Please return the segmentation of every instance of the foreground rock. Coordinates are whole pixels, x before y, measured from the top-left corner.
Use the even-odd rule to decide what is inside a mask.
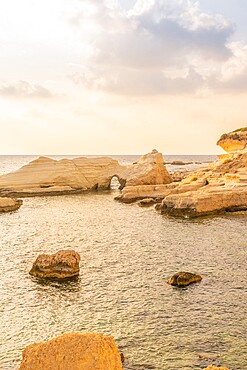
[[[19,209],[22,204],[22,200],[15,199],[3,197],[0,197],[0,213],[3,212],[9,212],[14,211],[18,209]]]
[[[79,269],[80,255],[73,250],[62,250],[50,255],[46,254],[39,255],[32,267],[29,273],[30,275],[41,278],[54,278],[63,279],[79,275]]]
[[[202,280],[202,277],[199,275],[188,272],[179,272],[175,274],[172,277],[167,280],[167,283],[174,286],[183,287],[189,285],[189,284],[198,282]]]
[[[26,347],[22,354],[23,358],[20,368],[20,370],[122,370],[122,366],[120,354],[116,345],[112,337],[107,337],[102,334],[90,333],[83,334],[77,333],[71,333],[69,334],[65,334],[46,342],[33,344]]]
[[[230,370],[227,368],[223,367],[209,366],[203,370]]]
[[[217,143],[217,145],[221,146],[226,152],[230,152],[242,150],[247,149],[247,127],[243,127],[232,132],[225,134],[223,134]]]
[[[47,157],[41,157],[33,161],[14,172],[0,176],[0,195],[6,196],[21,196],[19,197],[46,195],[58,195],[83,192],[100,189],[109,189],[113,177],[117,177],[122,188],[126,185],[149,185],[164,184],[172,182],[171,178],[165,167],[162,154],[155,150],[141,157],[137,163],[126,166],[119,165],[118,161],[106,157],[98,158],[88,158],[82,157],[69,160],[63,159],[58,161]]]

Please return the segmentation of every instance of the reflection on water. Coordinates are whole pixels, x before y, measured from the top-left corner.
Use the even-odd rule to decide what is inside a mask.
[[[17,212],[0,215],[0,272],[0,318],[1,322],[0,341],[0,366],[5,370],[18,368],[23,348],[31,343],[50,339],[63,333],[73,331],[84,332],[93,331],[113,335],[125,357],[125,370],[178,370],[201,369],[212,363],[226,366],[233,370],[246,370],[247,336],[246,300],[246,238],[247,226],[245,214],[207,217],[190,221],[171,218],[157,214],[154,209],[116,203],[113,198],[117,191],[72,196],[27,198]],[[38,280],[27,274],[39,253],[53,253],[64,248],[73,248],[81,255],[81,272],[79,278],[63,282]],[[204,279],[199,283],[180,290],[165,283],[166,278],[179,270],[187,270],[202,275]],[[198,358],[200,353],[207,354],[202,358]]]

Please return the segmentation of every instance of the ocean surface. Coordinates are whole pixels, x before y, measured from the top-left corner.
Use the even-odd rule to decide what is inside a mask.
[[[18,211],[0,215],[0,325],[0,370],[18,369],[21,359],[22,350],[29,344],[50,339],[65,332],[100,332],[114,336],[120,350],[124,353],[126,370],[178,370],[201,369],[213,363],[226,366],[231,370],[247,370],[247,315],[246,311],[247,295],[246,279],[247,261],[246,255],[247,215],[242,213],[200,218],[193,220],[178,219],[160,215],[153,209],[118,203],[113,198],[119,193],[114,182],[112,191],[63,196],[26,198]],[[39,253],[52,253],[65,248],[72,248],[81,254],[81,271],[79,279],[65,283],[38,281],[27,274]],[[202,282],[183,289],[172,287],[166,283],[166,278],[181,270],[199,273],[203,276]],[[0,156],[0,174],[15,170],[36,157],[32,156]],[[214,160],[215,156],[165,156],[166,161],[177,160],[203,162]],[[139,156],[111,156],[126,164],[135,162]],[[183,166],[167,166],[169,171],[197,168],[200,163]],[[210,356],[210,360],[198,358],[201,353]]]

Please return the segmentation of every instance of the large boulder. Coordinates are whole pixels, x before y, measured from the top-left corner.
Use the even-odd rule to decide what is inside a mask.
[[[56,160],[45,157],[41,157],[33,161],[14,172],[0,176],[0,195],[5,196],[17,196],[22,197],[44,195],[59,195],[73,193],[80,193],[86,191],[102,189],[109,189],[113,177],[117,177],[122,188],[126,185],[147,185],[166,184],[172,182],[171,178],[165,167],[162,154],[155,151],[141,157],[139,161],[131,165],[125,166],[120,165],[117,161],[107,157],[95,158],[91,158],[81,157],[73,159],[68,159]]]
[[[22,355],[23,357],[22,362],[20,366],[20,370],[123,370],[120,354],[114,341],[113,337],[104,336],[103,334],[89,333],[84,334],[76,333],[71,333],[69,334],[65,334],[46,342],[32,344],[25,348]]]
[[[164,164],[164,160],[163,155],[154,149],[152,152],[142,156],[137,163],[131,165],[122,170],[121,177],[126,179],[126,186],[154,185],[168,184],[172,182],[172,179],[166,168]]]
[[[19,209],[23,202],[21,201],[23,200],[9,198],[7,197],[0,197],[0,213],[3,212],[9,212],[14,211],[18,209]]]
[[[62,250],[50,255],[46,254],[42,254],[38,256],[36,260],[33,264],[32,268],[29,273],[30,275],[41,278],[54,278],[63,279],[79,275],[79,269],[80,255],[73,250],[67,249],[69,250]]]
[[[217,145],[221,146],[226,152],[231,152],[236,151],[243,150],[247,148],[247,127],[244,127],[233,131],[232,132],[223,134],[220,138],[217,143]]]
[[[175,274],[172,277],[167,280],[167,283],[174,286],[183,287],[189,285],[189,284],[198,282],[202,280],[202,277],[199,275],[193,273],[187,272],[179,272]]]

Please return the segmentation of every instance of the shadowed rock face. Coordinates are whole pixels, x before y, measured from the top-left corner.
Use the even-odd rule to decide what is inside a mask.
[[[231,152],[236,151],[243,150],[247,148],[247,126],[229,133],[223,134],[220,138],[217,143],[217,145],[221,146],[226,152]]]
[[[9,198],[4,198],[0,197],[0,213],[3,212],[9,212],[14,211],[18,209],[19,209],[23,202],[22,201],[22,200],[15,199]]]
[[[103,334],[89,333],[84,334],[76,333],[71,333],[62,335],[47,342],[32,344],[25,348],[22,355],[23,357],[20,370],[103,370],[123,370],[120,354],[114,341],[113,337],[104,336]]]
[[[41,157],[33,161],[14,172],[0,176],[0,195],[6,196],[21,196],[19,197],[46,195],[59,195],[73,193],[80,193],[84,191],[88,191],[101,189],[105,190],[110,188],[111,179],[116,176],[118,179],[122,188],[126,185],[164,184],[173,181],[165,168],[162,154],[155,151],[154,152],[142,156],[137,163],[127,166],[122,166],[117,161],[107,157],[97,158],[89,158],[81,157],[70,160],[64,159],[58,161],[50,158]]]
[[[167,280],[167,283],[171,285],[181,287],[189,285],[189,284],[198,282],[202,280],[202,277],[199,275],[188,272],[179,272],[175,274],[172,277]]]
[[[45,254],[39,255],[32,267],[29,273],[33,276],[41,278],[55,278],[62,279],[71,277],[79,275],[79,269],[80,255],[73,250],[63,250],[51,255]]]

